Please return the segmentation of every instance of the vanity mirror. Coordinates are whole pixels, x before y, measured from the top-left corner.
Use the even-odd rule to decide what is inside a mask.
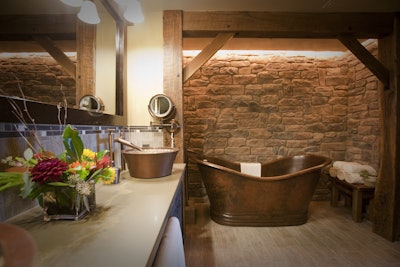
[[[126,105],[124,97],[126,93],[125,61],[119,59],[124,53],[125,47],[120,45],[125,43],[125,38],[126,24],[113,17],[108,7],[98,3],[99,14],[103,21],[95,26],[81,22],[75,14],[80,10],[67,6],[60,1],[50,0],[41,0],[39,4],[34,0],[14,0],[1,3],[0,21],[5,25],[9,25],[11,21],[13,27],[4,27],[4,31],[0,35],[3,39],[0,43],[0,53],[39,54],[49,54],[53,60],[58,63],[57,67],[53,67],[53,62],[37,67],[30,67],[30,69],[55,70],[56,74],[46,74],[45,78],[40,78],[40,85],[37,80],[23,82],[22,87],[27,93],[26,97],[27,101],[15,100],[20,106],[27,104],[31,113],[36,115],[35,119],[37,123],[41,124],[53,123],[51,118],[57,117],[58,107],[57,103],[63,101],[56,98],[61,84],[68,100],[68,123],[84,125],[88,124],[101,125],[121,125],[126,124]],[[96,118],[93,120],[93,111],[79,109],[79,101],[81,97],[88,94],[100,96],[104,100],[105,110],[97,111]],[[19,93],[10,92],[6,91],[0,98],[1,109],[0,122],[16,122],[13,116],[7,116],[11,109],[6,96],[21,97]],[[14,81],[14,76],[1,88],[19,88],[13,85],[8,84]],[[29,93],[43,92],[44,98],[28,95]],[[21,73],[17,73],[18,79],[24,80]],[[46,61],[30,56],[40,63]],[[37,77],[30,73],[27,77]],[[42,91],[51,88],[52,92]]]
[[[172,102],[170,98],[163,94],[157,94],[150,99],[148,107],[151,116],[161,120],[162,121],[167,120],[175,116],[175,107]]]
[[[93,112],[102,113],[104,110],[104,106],[103,102],[99,97],[91,95],[86,95],[82,97],[79,102],[79,108],[83,110],[87,110],[91,112]]]

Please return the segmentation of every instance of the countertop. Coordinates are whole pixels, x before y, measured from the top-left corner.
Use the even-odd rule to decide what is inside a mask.
[[[88,267],[97,266],[118,267],[131,266],[135,267],[150,266],[153,260],[164,229],[171,203],[184,176],[185,163],[174,164],[172,174],[166,177],[151,179],[139,179],[130,177],[127,172],[121,174],[121,183],[110,185],[96,184],[96,209],[80,221],[58,221],[44,222],[42,218],[42,210],[38,206],[6,221],[21,227],[28,231],[36,242],[38,248],[35,267],[61,266]]]

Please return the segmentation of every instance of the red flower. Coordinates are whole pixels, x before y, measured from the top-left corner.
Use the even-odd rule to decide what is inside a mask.
[[[110,166],[111,162],[111,160],[109,156],[107,155],[106,154],[103,158],[96,162],[96,169],[102,169]]]
[[[45,159],[40,161],[31,169],[32,181],[34,181],[41,185],[41,184],[45,183],[54,182],[61,182],[62,178],[63,172],[67,170],[67,163],[57,158],[48,158],[50,159]]]

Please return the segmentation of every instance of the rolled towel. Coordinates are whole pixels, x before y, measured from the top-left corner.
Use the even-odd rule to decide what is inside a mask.
[[[371,166],[369,165],[362,165],[361,170],[360,172],[364,170],[369,172],[368,173],[372,176],[376,176],[377,174],[376,170]]]
[[[332,167],[330,168],[329,169],[329,175],[332,177],[337,177],[337,169],[333,167]]]
[[[241,164],[240,162],[241,172],[249,175],[256,176],[260,177],[261,175],[261,163],[250,163],[242,162]]]
[[[373,166],[361,164],[357,162],[356,162],[336,161],[333,164],[333,168],[335,168],[337,170],[341,169],[342,170],[349,173],[360,173],[363,171],[368,171],[369,174],[373,176],[376,176],[377,174],[376,170],[372,167]]]
[[[337,161],[333,163],[333,167],[334,167],[337,169],[341,169],[345,171],[345,172],[354,173],[359,173],[362,169],[362,164],[355,162],[354,162]]]
[[[344,175],[345,181],[349,183],[364,183],[363,179],[360,175],[359,173],[353,173],[345,172]]]
[[[343,169],[336,169],[336,174],[338,179],[341,180],[345,180],[345,173]]]

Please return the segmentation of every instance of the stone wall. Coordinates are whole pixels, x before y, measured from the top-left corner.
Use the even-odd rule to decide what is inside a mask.
[[[76,105],[76,91],[75,80],[65,72],[59,64],[47,53],[2,53],[0,56],[0,89],[4,91],[6,95],[15,96],[21,96],[18,81],[26,99],[31,99],[47,103],[56,104],[64,101],[64,94],[69,106]],[[76,62],[76,54],[69,57],[74,62]]]
[[[379,131],[375,126],[379,124],[376,90],[376,80],[349,52],[342,56],[287,56],[274,54],[252,55],[233,55],[215,56],[200,69],[184,86],[184,105],[185,147],[205,154],[243,162],[264,162],[283,156],[306,152],[323,154],[335,160],[355,160],[370,164],[377,168],[378,160],[378,145]],[[205,191],[195,165],[189,162],[189,195],[193,197],[205,197]],[[324,194],[328,194],[327,181],[322,181],[320,187]],[[186,57],[184,62],[189,62],[192,57]]]
[[[378,168],[379,162],[379,149],[380,127],[380,110],[379,103],[378,80],[361,62],[352,55],[349,58],[349,68],[353,70],[353,75],[354,83],[348,91],[348,99],[347,130],[347,139],[345,159],[349,161],[355,161],[366,164],[371,164],[373,167]],[[366,41],[364,45],[375,57],[378,53],[377,42],[373,41]]]

